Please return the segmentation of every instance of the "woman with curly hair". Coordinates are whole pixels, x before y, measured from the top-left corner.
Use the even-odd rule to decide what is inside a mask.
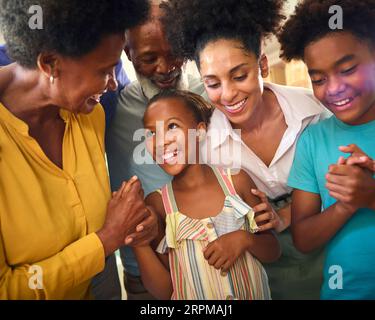
[[[147,15],[148,2],[138,0],[119,0],[97,1],[67,0],[63,1],[43,0],[38,1],[43,14],[43,29],[33,29],[29,27],[29,10],[36,1],[26,0],[1,0],[0,24],[7,46],[8,52],[14,63],[0,69],[0,292],[0,299],[82,299],[90,297],[89,283],[92,278],[103,270],[106,258],[125,242],[135,243],[149,239],[155,232],[155,215],[149,213],[144,203],[140,183],[135,179],[128,182],[111,198],[104,151],[104,112],[99,102],[100,97],[106,90],[115,90],[114,70],[124,47],[124,30],[138,23]],[[136,233],[139,223],[144,231]]]
[[[292,189],[287,186],[287,178],[291,167],[298,138],[307,126],[320,120],[323,114],[324,109],[309,90],[298,88],[293,88],[262,82],[269,72],[266,56],[261,53],[261,43],[269,35],[277,31],[283,18],[282,11],[284,0],[230,0],[226,1],[214,0],[170,0],[163,5],[166,15],[164,22],[167,27],[167,36],[176,55],[196,61],[209,98],[216,108],[213,114],[209,128],[207,144],[208,153],[206,161],[231,167],[240,167],[250,175],[259,190],[252,190],[253,194],[261,198],[262,203],[253,208],[257,215],[256,222],[267,222],[261,226],[261,230],[275,229],[278,233],[283,253],[279,262],[265,265],[269,279],[272,299],[309,299],[318,298],[321,279],[323,249],[308,255],[300,254],[293,245],[289,229],[291,215],[290,202]],[[230,149],[241,151],[236,153],[225,152]]]
[[[333,113],[332,117],[307,128],[299,140],[294,161],[288,181],[288,185],[294,188],[292,206],[292,230],[294,242],[299,250],[307,252],[326,245],[323,283],[321,291],[321,299],[375,299],[375,190],[374,164],[375,152],[375,4],[373,0],[303,0],[296,8],[295,12],[285,24],[279,36],[282,47],[282,55],[286,60],[302,59],[307,66],[312,83],[315,96]],[[334,6],[335,15],[342,13],[343,28],[335,30],[329,22],[335,19],[330,8]]]

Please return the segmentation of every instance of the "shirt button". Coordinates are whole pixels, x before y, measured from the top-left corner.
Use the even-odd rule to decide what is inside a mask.
[[[222,270],[220,273],[222,277],[228,276],[227,275],[228,272]]]
[[[206,226],[208,227],[206,228],[212,229],[214,227],[213,223],[209,222],[209,224],[208,222]]]
[[[234,300],[234,299],[233,295],[227,295],[226,298],[226,300]]]

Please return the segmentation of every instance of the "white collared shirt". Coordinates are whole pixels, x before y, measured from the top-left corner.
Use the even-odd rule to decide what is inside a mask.
[[[228,119],[220,110],[216,109],[213,113],[207,134],[210,138],[210,142],[203,145],[203,149],[209,147],[210,157],[204,152],[202,152],[203,160],[214,165],[220,165],[224,167],[241,168],[247,172],[253,180],[258,189],[266,193],[272,199],[292,191],[287,185],[287,180],[292,164],[296,147],[296,143],[303,130],[310,124],[315,123],[329,115],[323,105],[321,105],[310,90],[302,88],[295,88],[273,84],[265,83],[264,86],[272,91],[276,97],[284,115],[287,127],[279,146],[269,166],[266,166],[262,160],[242,141],[238,130],[233,129]]]

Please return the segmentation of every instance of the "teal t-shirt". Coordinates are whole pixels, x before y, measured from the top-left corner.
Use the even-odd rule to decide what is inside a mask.
[[[326,246],[326,258],[324,266],[324,278],[321,293],[321,299],[375,299],[375,211],[368,209],[360,209],[353,216],[331,240]],[[333,116],[328,119],[307,128],[301,136],[298,143],[294,161],[288,180],[288,185],[293,188],[317,194],[321,197],[323,210],[329,207],[337,201],[330,196],[325,186],[326,182],[325,176],[329,165],[335,164],[340,156],[349,156],[341,152],[338,147],[353,143],[357,145],[370,157],[375,158],[375,121],[363,125],[351,126],[344,123]]]

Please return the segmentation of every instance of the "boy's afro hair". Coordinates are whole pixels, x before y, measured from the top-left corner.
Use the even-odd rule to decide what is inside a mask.
[[[343,32],[341,31],[351,32],[353,35],[374,45],[375,43],[375,0],[305,0],[296,6],[295,12],[286,22],[278,35],[279,42],[281,43],[281,57],[288,61],[295,59],[303,60],[304,52],[305,48],[311,43],[320,39],[329,33],[334,32]],[[329,28],[329,20],[332,18],[333,14],[329,12],[330,7],[335,5],[341,7],[343,12],[343,30],[333,30]]]
[[[148,16],[149,2],[145,0],[28,0],[0,0],[0,29],[4,36],[8,53],[12,59],[27,68],[36,68],[37,58],[42,51],[50,51],[73,57],[79,57],[88,53],[96,47],[104,36],[112,34],[120,33],[144,20]],[[33,14],[28,12],[32,5],[39,5],[42,10],[43,29],[30,29],[29,21]]]
[[[239,40],[243,42],[245,48],[252,51],[258,56],[262,37],[276,32],[283,18],[282,11],[284,0],[184,0],[170,0],[161,4],[161,8],[165,10],[165,14],[162,20],[164,23],[168,40],[176,56],[191,60],[198,58],[198,54],[208,42],[222,38]]]

